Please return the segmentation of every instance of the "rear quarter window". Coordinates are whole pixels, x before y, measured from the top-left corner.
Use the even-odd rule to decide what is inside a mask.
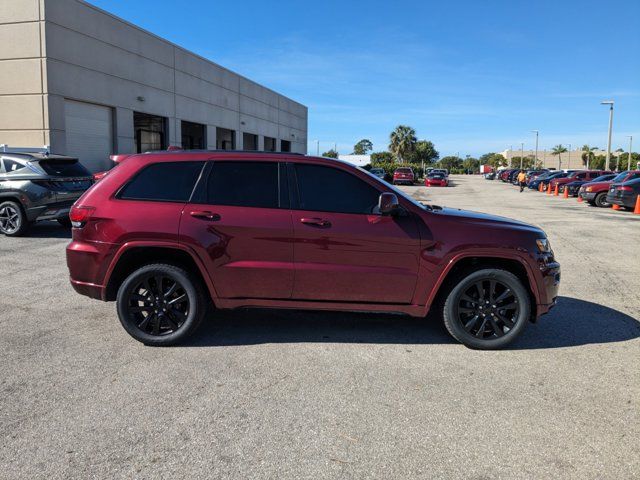
[[[149,165],[139,172],[123,187],[118,195],[119,199],[175,202],[187,202],[190,198],[205,162],[163,162]]]
[[[47,160],[40,160],[38,163],[41,168],[50,176],[70,177],[83,177],[92,175],[77,159],[49,159]]]

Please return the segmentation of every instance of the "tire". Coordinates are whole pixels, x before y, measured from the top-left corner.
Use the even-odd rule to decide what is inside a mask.
[[[602,192],[598,194],[597,194],[594,200],[594,204],[598,207],[602,208],[611,206],[610,205],[610,204],[606,202],[606,198],[607,192]]]
[[[513,273],[499,269],[481,269],[461,276],[448,294],[443,307],[443,317],[446,328],[454,338],[468,347],[485,350],[502,348],[517,338],[523,331],[530,318],[531,306],[528,291],[519,279]],[[469,298],[474,301],[470,302],[464,298]]]
[[[120,321],[125,330],[135,339],[148,346],[169,346],[181,343],[195,332],[205,316],[208,304],[199,280],[180,267],[164,264],[151,264],[142,267],[130,274],[121,285],[117,294],[117,310]],[[158,290],[158,278],[161,286]]]
[[[0,203],[0,232],[6,236],[13,237],[21,236],[26,232],[30,225],[30,224],[22,207],[19,203],[12,201],[7,201]]]
[[[592,206],[596,206],[595,202],[592,200],[587,200],[587,203]]]
[[[63,217],[65,218],[61,218],[57,219],[57,222],[63,227],[67,228],[71,228],[72,226],[71,220],[67,217]]]

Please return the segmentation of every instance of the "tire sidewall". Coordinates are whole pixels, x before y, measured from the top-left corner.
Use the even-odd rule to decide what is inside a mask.
[[[118,317],[124,329],[135,339],[146,345],[161,346],[170,346],[180,343],[193,333],[204,316],[205,303],[198,285],[185,270],[171,265],[155,264],[139,268],[127,277],[118,290],[116,302]],[[184,289],[189,301],[190,308],[187,318],[183,324],[177,331],[167,335],[157,336],[148,334],[139,329],[128,313],[128,299],[133,289],[141,279],[150,274],[160,274],[177,280]]]
[[[443,315],[445,320],[445,324],[452,336],[467,346],[477,349],[497,349],[505,346],[517,338],[527,325],[531,310],[531,304],[528,292],[520,280],[513,274],[505,270],[497,269],[482,269],[463,276],[452,289],[445,302]],[[502,337],[488,340],[481,340],[465,331],[457,316],[457,306],[459,295],[471,285],[481,279],[495,279],[507,285],[514,293],[520,305],[520,311],[514,327]]]
[[[18,202],[12,201],[4,201],[0,203],[0,210],[6,206],[10,206],[15,207],[17,211],[19,216],[19,220],[20,224],[18,229],[11,233],[7,233],[1,230],[0,233],[8,237],[21,236],[28,229],[29,223],[26,215],[23,208]]]
[[[604,208],[605,207],[609,206],[609,205],[606,201],[606,192],[602,192],[597,195],[594,200],[594,204],[598,207]]]

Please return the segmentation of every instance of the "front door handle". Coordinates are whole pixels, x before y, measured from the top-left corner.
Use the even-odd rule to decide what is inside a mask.
[[[302,223],[308,225],[316,226],[326,228],[331,226],[331,222],[327,220],[319,218],[301,218],[300,221]]]
[[[211,212],[212,211],[191,211],[190,214],[191,216],[196,218],[203,219],[211,221],[217,221],[221,220],[221,216],[219,214]]]

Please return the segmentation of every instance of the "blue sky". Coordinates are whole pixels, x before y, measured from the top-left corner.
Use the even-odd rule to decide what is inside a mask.
[[[279,1],[212,2],[205,0],[89,0],[96,5],[309,106],[309,152],[315,154],[317,139],[323,152],[337,143],[340,153],[350,153],[353,143],[362,138],[372,139],[375,151],[386,149],[389,133],[398,123],[414,126],[419,138],[432,140],[441,154],[475,155],[512,148],[533,148],[533,129],[540,129],[540,149],[550,148],[557,143],[606,147],[608,112],[600,100],[615,99],[613,148],[628,148],[628,135],[634,135],[635,151],[640,151],[640,0],[493,1],[489,0],[441,1]]]

